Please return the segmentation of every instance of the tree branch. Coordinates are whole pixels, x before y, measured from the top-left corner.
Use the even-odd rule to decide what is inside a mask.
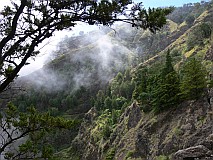
[[[25,5],[26,7],[27,0],[22,0],[21,3],[21,4],[15,15],[13,19],[11,30],[8,36],[2,39],[2,41],[0,43],[0,55],[2,55],[2,50],[6,43],[14,37],[15,33],[17,28],[18,20],[20,16],[23,12]],[[1,65],[2,61],[0,58],[0,63]]]

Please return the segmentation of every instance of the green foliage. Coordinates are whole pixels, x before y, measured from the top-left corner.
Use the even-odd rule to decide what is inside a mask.
[[[98,118],[95,123],[96,124],[94,129],[91,132],[91,134],[94,138],[96,142],[97,142],[103,138],[106,139],[110,136],[112,129],[112,125],[111,112],[108,111],[110,110],[105,110]]]
[[[129,104],[131,100],[132,95],[134,88],[134,83],[131,79],[130,70],[126,69],[124,76],[121,72],[118,72],[118,73],[115,78],[114,78],[106,89],[105,91],[101,90],[99,90],[95,100],[94,99],[94,104],[96,108],[100,111],[101,110],[109,109],[111,112],[113,109],[120,110],[124,105],[125,104]]]
[[[168,49],[166,56],[165,64],[161,72],[162,81],[166,76],[167,75],[170,73],[174,72],[174,69],[172,63],[172,59],[170,53],[170,52]]]
[[[50,160],[81,160],[79,151],[72,147],[68,147],[70,148],[63,149],[62,151],[55,153],[53,158]]]
[[[115,99],[115,103],[114,103],[116,107],[114,108],[117,109],[121,109],[123,105],[127,102],[127,99],[123,97],[119,97]]]
[[[175,63],[173,64],[180,62],[182,59],[182,54],[181,50],[177,49],[175,49],[171,50],[171,54],[170,52],[173,62]]]
[[[111,148],[107,151],[105,160],[114,160],[115,153],[116,149],[115,148]]]
[[[99,90],[96,96],[96,99],[94,103],[95,107],[99,110],[103,109],[104,107],[104,99],[105,101],[104,97],[105,99],[104,95],[105,96],[103,91],[101,90]]]
[[[185,20],[187,24],[191,25],[194,21],[195,19],[194,15],[189,14],[186,18]]]
[[[123,74],[119,72],[116,76],[112,81],[110,85],[111,87],[111,96],[114,97],[118,96],[121,92],[120,87],[121,83],[122,85],[123,79]]]
[[[134,155],[135,151],[131,151],[133,150],[129,151],[128,151],[125,157],[125,160],[127,160],[127,159],[132,157]]]
[[[96,127],[91,131],[96,140],[104,139],[108,139],[121,113],[120,109],[126,107],[131,102],[131,98],[135,99],[140,102],[141,106],[144,111],[149,111],[152,109],[159,111],[166,109],[178,103],[179,97],[179,76],[173,69],[171,57],[167,54],[165,65],[161,71],[159,63],[156,68],[152,66],[150,67],[138,69],[133,80],[129,69],[124,72],[118,74],[111,82],[107,88],[99,91],[94,101],[94,104],[98,110],[102,113],[96,122]],[[41,88],[39,92],[33,91],[31,95],[24,97],[26,98],[21,97],[17,102],[19,108],[28,114],[32,112],[37,118],[33,122],[41,126],[46,124],[43,123],[49,120],[43,117],[37,116],[38,112],[35,112],[32,107],[30,111],[26,109],[28,105],[35,104],[42,111],[49,110],[49,114],[47,117],[57,116],[65,111],[73,109],[76,106],[84,106],[83,104],[89,104],[87,100],[93,96],[89,94],[96,94],[98,91],[89,91],[85,88],[81,88],[75,92],[71,92],[71,86],[70,84],[65,92],[51,93],[47,93]],[[34,155],[40,155],[44,158],[50,158],[55,148],[53,148],[46,143],[51,141],[51,136],[59,142],[51,142],[56,144],[66,141],[66,137],[71,134],[63,132],[62,130],[56,131],[52,128],[56,128],[59,126],[52,126],[48,122],[47,124],[51,126],[44,126],[43,130],[36,131],[36,133],[29,133],[29,139],[19,147],[20,152],[34,153]],[[91,13],[93,16],[100,15],[104,19],[85,19],[86,22],[91,24],[98,23],[109,25],[111,24],[112,14],[115,10],[119,10],[126,5],[127,1],[119,1],[121,7],[114,3],[102,1],[99,6],[91,6]],[[189,34],[188,44],[190,49],[190,46],[201,45],[204,43],[203,39],[208,38],[211,33],[210,26],[205,24],[195,31],[193,36]],[[152,48],[156,52],[162,49],[161,42],[162,37],[167,37],[168,32],[164,32],[164,34],[157,34],[148,38],[150,44],[146,49]],[[146,27],[155,26],[154,22],[161,23],[165,21],[164,17],[160,17],[157,22],[155,19],[165,13],[161,9],[157,10],[148,9],[148,12],[150,24]],[[12,125],[20,128],[19,130],[23,132],[21,128],[28,125],[26,118],[31,119],[26,115],[20,113],[20,121]],[[197,15],[192,14],[187,16],[184,12],[178,21],[182,21],[184,20],[191,24]],[[5,71],[5,77],[10,77],[14,71],[14,67],[3,68],[0,64],[2,70]],[[183,86],[187,78],[183,68],[182,81],[183,79],[181,91],[185,91],[187,85]],[[109,150],[106,157],[109,159],[113,159],[115,152],[115,148]],[[192,41],[198,38],[194,35],[197,31],[201,31],[202,36],[199,35],[199,43]],[[15,108],[11,107],[8,114],[19,113]],[[59,25],[57,29],[74,25],[67,22],[63,26]],[[2,13],[8,16],[7,12],[13,14],[10,8],[5,8],[5,12]],[[14,154],[8,152],[6,155],[8,159],[15,156]],[[175,50],[172,54],[178,57],[182,54]],[[63,15],[62,19],[65,23],[69,17]],[[127,158],[132,156],[135,153],[128,151]],[[52,7],[60,7],[57,3],[53,2]],[[60,122],[53,120],[57,117],[53,117],[52,121],[61,125]],[[143,15],[139,13],[139,16],[143,17],[147,14],[145,11]],[[65,140],[59,136],[60,134],[64,135]],[[188,94],[182,92],[183,98]],[[63,6],[63,1],[59,3],[65,8],[68,6]],[[68,70],[73,70],[68,67],[63,67]],[[88,68],[95,69],[87,64]],[[34,21],[39,24],[39,19]],[[18,55],[25,52],[19,51]],[[189,4],[186,8],[192,8]],[[24,51],[27,51],[28,47],[27,45]],[[154,32],[156,28],[150,29]],[[110,5],[112,10],[108,10]],[[9,120],[8,123],[14,123]],[[7,34],[11,31],[7,30]],[[96,90],[99,90],[99,85]],[[33,51],[34,55],[37,53]],[[161,159],[165,158],[160,156]],[[25,47],[21,45],[20,47]]]
[[[205,68],[200,61],[194,58],[192,58],[188,60],[183,67],[181,72],[182,76],[181,85],[180,87],[182,96],[184,99],[197,99],[202,96],[207,85],[206,82],[206,77],[207,73]]]
[[[211,24],[209,23],[202,23],[200,24],[194,28],[192,32],[189,33],[187,41],[187,50],[191,50],[193,48],[197,45],[200,46],[204,45],[204,41],[206,38],[210,38],[212,30],[211,28]]]
[[[53,150],[52,146],[48,143],[47,139],[47,135],[53,131],[58,130],[68,129],[73,127],[76,125],[75,121],[67,120],[60,117],[53,117],[48,113],[40,113],[33,107],[27,108],[27,112],[23,113],[18,111],[18,110],[14,105],[10,103],[7,110],[3,113],[1,113],[1,135],[3,136],[1,140],[0,153],[4,153],[6,159],[18,159],[22,158],[26,159],[33,158],[33,159],[40,158],[51,158],[53,154]],[[16,150],[7,150],[12,147]],[[17,140],[20,140],[20,144],[16,143]]]
[[[134,79],[136,86],[134,91],[133,92],[133,98],[137,100],[142,99],[143,99],[143,94],[139,94],[142,93],[146,93],[148,80],[147,74],[148,70],[147,68],[144,68],[137,70],[137,74],[136,72]]]
[[[75,126],[72,127],[67,129],[60,129],[54,130],[46,135],[46,141],[52,146],[54,153],[66,148],[71,146],[70,145],[75,137],[77,136],[79,129],[79,128],[81,124],[81,120],[79,120],[75,118]]]
[[[148,69],[149,68],[145,68],[141,70],[138,70],[138,72],[136,76],[139,74],[141,78],[138,79],[140,80],[135,79],[137,80],[136,83],[135,91],[134,91],[133,95],[138,95],[137,101],[140,103],[141,107],[144,112],[148,112],[152,110],[152,103],[154,96],[154,92],[157,86],[158,86],[159,80],[159,67],[158,65],[156,66],[153,65],[153,66]],[[138,82],[138,86],[137,84]]]
[[[66,109],[70,109],[74,108],[78,105],[78,101],[75,95],[70,96],[72,95],[68,95],[65,100],[65,104],[64,104],[66,108]]]
[[[121,114],[121,110],[117,110],[113,109],[111,115],[113,125],[115,125],[119,120]]]
[[[13,67],[10,65],[8,66],[7,67],[4,72],[4,76],[7,77],[11,76],[9,75],[12,74],[13,70]]]
[[[110,97],[107,97],[104,101],[104,108],[109,108],[107,109],[112,110],[112,101]]]
[[[208,88],[213,88],[213,80],[209,80],[208,83]]]
[[[158,80],[158,83],[155,89],[154,90],[154,97],[152,103],[155,111],[157,112],[162,111],[168,108],[169,107],[174,106],[179,103],[179,96],[178,96],[180,92],[179,88],[179,84],[180,84],[178,75],[174,70],[172,64],[172,60],[170,54],[170,53],[168,50],[166,57],[165,65],[162,70]]]
[[[200,3],[200,2],[184,4],[183,6],[175,8],[175,10],[167,17],[170,19],[175,22],[179,24],[183,23],[185,21],[189,23],[190,24],[194,21],[191,21],[195,18],[199,17],[201,14],[211,6],[211,2],[209,2],[205,1],[204,3]]]
[[[120,94],[119,95],[126,98],[127,99],[131,99],[133,90],[134,90],[134,86],[135,86],[133,81],[129,80],[125,81],[124,80],[120,86]]]
[[[172,59],[170,55],[170,51],[168,51],[166,55],[166,59],[163,67],[160,71],[159,68],[159,64],[155,66],[154,64],[151,68],[142,68],[137,70],[135,74],[134,80],[136,85],[135,84],[135,89],[133,93],[133,99],[136,99],[140,104],[143,111],[146,112],[153,110],[157,112],[162,111],[169,108],[169,107],[177,105],[179,102],[179,92],[180,94],[179,83],[180,83],[178,74],[175,71],[172,64]]]
[[[81,108],[78,106],[85,106],[85,104],[90,104],[91,102],[91,97],[95,96],[94,90],[96,91],[96,87],[95,89],[87,90],[86,88],[82,87],[72,92],[69,91],[74,87],[71,85],[66,88],[67,89],[56,91],[51,91],[51,92],[46,88],[42,88],[43,86],[38,87],[35,90],[33,85],[27,92],[22,93],[13,100],[13,103],[22,111],[26,111],[26,108],[31,105],[35,106],[38,110],[43,111],[51,111],[53,107],[54,108],[56,112],[57,109],[57,115],[63,114],[66,111],[70,113],[77,112],[84,112],[85,109],[83,107]],[[80,111],[76,110],[78,107]]]
[[[122,73],[120,72],[116,75],[115,80],[115,82],[116,80],[118,84],[121,84],[124,78]]]
[[[157,157],[156,156],[155,160],[170,160],[168,156],[162,155],[161,155]]]
[[[165,76],[164,81],[160,83],[154,92],[154,98],[152,102],[154,109],[157,112],[162,111],[172,106],[174,106],[178,104],[179,102],[179,92],[180,94],[179,85],[179,78],[176,72],[171,72]]]
[[[135,99],[139,102],[141,106],[143,111],[145,112],[149,112],[152,108],[151,107],[151,100],[152,102],[154,88],[155,88],[157,84],[157,79],[156,72],[155,70],[153,74],[152,72],[153,68],[148,70],[148,68],[142,68],[136,71],[134,79],[136,86],[135,84],[135,89],[133,93],[133,99]]]
[[[107,110],[104,110],[95,122],[95,127],[91,130],[91,134],[96,142],[101,141],[99,140],[103,139],[105,140],[109,138],[111,133],[112,133],[112,131],[115,126],[113,126],[117,123],[119,116],[120,118],[120,111],[118,110],[114,110],[111,112],[110,113],[109,109],[105,109]]]

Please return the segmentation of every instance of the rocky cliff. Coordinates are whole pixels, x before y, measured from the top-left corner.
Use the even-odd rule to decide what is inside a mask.
[[[37,106],[44,108],[48,106],[59,111],[64,111],[66,116],[73,116],[73,113],[79,113],[83,114],[89,110],[85,115],[77,136],[72,142],[70,147],[56,154],[56,159],[61,160],[132,160],[166,160],[170,159],[174,160],[193,159],[212,159],[213,138],[213,89],[206,91],[206,95],[198,100],[194,101],[185,101],[181,103],[176,107],[172,106],[166,111],[156,114],[152,111],[145,113],[142,110],[141,105],[136,102],[128,106],[129,102],[132,102],[132,89],[130,84],[137,71],[147,65],[150,69],[153,64],[159,74],[166,51],[170,50],[175,70],[179,72],[183,64],[191,57],[195,57],[202,60],[203,65],[206,67],[209,78],[208,87],[212,87],[209,81],[213,79],[213,52],[212,29],[209,30],[213,24],[213,3],[207,7],[201,8],[190,5],[176,10],[166,26],[159,32],[152,34],[148,31],[132,29],[129,26],[123,25],[117,27],[116,32],[108,30],[102,34],[93,32],[87,35],[80,37],[75,37],[63,42],[67,42],[70,47],[66,53],[58,51],[59,56],[44,67],[53,70],[55,74],[62,76],[56,82],[65,81],[61,91],[56,93],[50,92],[45,93],[42,87],[36,92],[32,91],[32,102],[36,97]],[[108,80],[114,82],[107,92],[111,94],[114,88],[114,94],[109,97],[116,102],[122,102],[121,96],[125,96],[128,100],[122,106],[117,108],[113,101],[107,106],[107,98],[101,94],[96,95],[99,89],[105,88],[108,84]],[[126,79],[125,83],[120,83],[111,79],[119,70],[122,63],[121,72],[125,68],[130,68],[129,75],[124,73],[123,79]],[[102,62],[102,56],[110,57],[115,60],[109,63],[104,67],[106,59]],[[196,19],[190,22],[185,20],[184,9],[188,14]],[[80,89],[74,93],[72,91],[75,84],[87,86]],[[57,83],[52,85],[47,89],[61,86]],[[49,86],[51,77],[44,82]],[[93,103],[94,99],[100,100],[98,104]],[[208,36],[203,36],[202,32],[208,33]],[[110,113],[110,107],[112,112],[115,110],[119,113]],[[75,99],[78,103],[71,104]],[[189,7],[193,10],[188,11]],[[91,109],[92,105],[96,107]],[[61,135],[66,139],[65,135]],[[36,75],[33,77],[40,77]]]
[[[120,117],[119,122],[116,126],[108,139],[95,140],[91,131],[96,127],[97,111],[93,108],[87,113],[78,135],[73,142],[72,147],[59,153],[60,157],[66,159],[73,159],[90,160],[105,160],[103,159],[112,160],[126,160],[124,159],[133,160],[162,160],[170,159],[174,160],[193,159],[213,159],[213,88],[208,93],[209,98],[203,97],[202,99],[195,101],[190,101],[184,102],[177,107],[156,115],[152,113],[145,114],[141,110],[139,106],[135,103],[125,109],[124,113]]]

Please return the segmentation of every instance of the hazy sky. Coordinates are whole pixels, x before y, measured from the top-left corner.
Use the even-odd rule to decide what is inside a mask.
[[[200,2],[202,0],[133,0],[136,2],[143,2],[144,6],[147,7],[158,7],[173,6],[182,6],[183,4],[192,3]],[[206,1],[208,0],[204,0]]]
[[[133,0],[136,2],[143,2],[144,6],[147,7],[156,7],[171,6],[171,5],[174,6],[182,6],[183,4],[190,3],[194,3],[202,1],[200,0]],[[0,0],[1,4],[0,8],[9,2],[11,0]],[[207,1],[209,0],[205,0],[203,1]],[[18,0],[14,0],[16,1]]]

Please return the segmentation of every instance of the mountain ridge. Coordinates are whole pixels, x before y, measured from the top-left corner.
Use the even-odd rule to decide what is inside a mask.
[[[44,84],[30,88],[29,94],[19,96],[15,102],[20,110],[25,110],[28,105],[35,105],[40,112],[48,111],[53,115],[58,115],[70,118],[74,115],[85,113],[84,119],[75,138],[71,144],[66,144],[66,148],[60,152],[56,153],[56,159],[85,160],[99,160],[97,159],[115,160],[154,160],[182,159],[189,155],[193,157],[188,148],[203,145],[202,149],[210,153],[203,155],[208,157],[212,150],[212,133],[213,129],[211,123],[213,118],[212,111],[212,89],[211,78],[213,70],[213,49],[212,33],[203,36],[203,31],[210,31],[213,20],[213,14],[212,3],[203,13],[196,14],[196,7],[191,6],[193,11],[186,14],[194,14],[194,21],[187,21],[186,16],[180,18],[176,22],[171,16],[166,26],[160,31],[153,35],[150,31],[137,30],[132,28],[127,25],[118,26],[116,32],[106,29],[100,34],[95,32],[77,37],[66,38],[62,41],[58,50],[56,50],[56,58],[52,61],[45,65],[41,74],[31,75],[29,77],[38,82],[40,77]],[[202,61],[202,65],[207,69],[208,85],[204,90],[204,92],[199,100],[186,100],[159,113],[155,113],[153,108],[152,93],[148,93],[152,88],[145,92],[142,84],[147,80],[143,77],[148,77],[153,84],[153,88],[159,83],[156,79],[161,74],[165,61],[167,52],[171,53],[173,69],[180,75],[182,72],[182,68],[189,60],[194,58]],[[139,89],[139,100],[135,98],[137,84]],[[33,83],[28,79],[21,83]],[[74,117],[82,120],[82,115]],[[141,102],[140,96],[146,99]],[[180,7],[179,15],[183,14]],[[42,80],[43,74],[45,81]],[[50,79],[54,80],[52,83]]]

